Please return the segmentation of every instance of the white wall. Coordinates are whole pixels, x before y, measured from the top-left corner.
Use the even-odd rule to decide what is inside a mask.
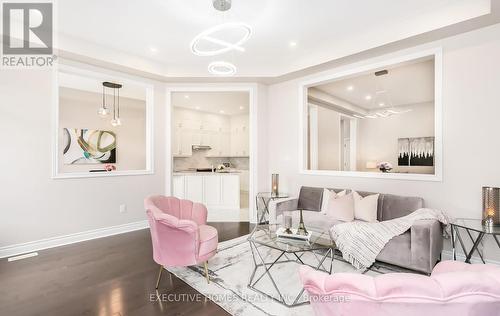
[[[317,125],[318,137],[317,135],[318,143],[318,170],[340,170],[340,159],[341,155],[340,136],[340,115],[338,112],[319,106],[317,108],[317,118],[318,120]]]
[[[60,92],[59,105],[60,109],[59,114],[59,147],[61,150],[59,153],[59,169],[62,173],[71,172],[87,172],[92,169],[103,169],[103,164],[88,164],[78,165],[64,164],[64,160],[62,151],[63,145],[63,128],[80,128],[95,129],[111,131],[115,133],[117,142],[116,151],[116,164],[114,164],[119,171],[136,170],[146,170],[146,101],[122,97],[120,99],[120,114],[122,126],[113,127],[110,123],[111,117],[103,118],[99,117],[96,110],[99,106],[101,101],[102,95],[98,93],[84,91],[60,87]]]
[[[375,171],[366,169],[366,162],[370,161],[379,162],[386,161],[392,164],[395,172],[406,172],[415,173],[434,174],[434,167],[416,166],[398,166],[398,139],[410,137],[425,137],[434,136],[434,103],[427,103],[407,106],[403,109],[412,111],[396,115],[383,118],[369,119],[358,119],[357,142],[357,170],[362,171]]]
[[[482,185],[500,186],[500,166],[498,162],[500,151],[498,144],[500,108],[498,88],[500,84],[500,24],[401,52],[393,53],[390,57],[443,45],[443,182],[410,181],[385,179],[307,175],[299,174],[299,138],[303,134],[298,130],[299,122],[299,83],[303,78],[269,86],[268,113],[273,119],[269,127],[270,136],[268,149],[269,169],[280,174],[280,186],[292,194],[297,194],[299,186],[303,185],[335,187],[407,195],[421,196],[425,199],[427,206],[444,210],[454,217],[481,218],[481,189]],[[352,64],[308,77],[307,79],[351,68]],[[498,250],[493,246],[485,252],[487,256],[493,256]],[[355,65],[369,64],[382,59],[378,57]]]
[[[0,163],[4,167],[1,175],[0,208],[2,215],[0,222],[0,247],[20,243],[145,220],[145,214],[143,208],[143,198],[151,194],[160,194],[164,192],[164,147],[165,140],[163,124],[165,97],[163,84],[155,83],[154,105],[155,109],[155,175],[105,177],[78,179],[51,179],[53,124],[53,84],[52,71],[36,69],[32,70],[11,70],[1,69],[0,74],[0,131],[3,136]],[[128,209],[127,213],[119,213],[120,204],[126,204]]]
[[[171,171],[171,160],[166,158],[167,148],[170,144],[170,128],[167,122],[165,83],[143,79],[154,86],[154,175],[146,175],[68,179],[51,179],[53,126],[53,71],[36,69],[30,70],[9,70],[1,69],[0,74],[0,131],[3,136],[0,163],[4,167],[1,178],[0,207],[2,214],[0,222],[0,248],[33,241],[137,222],[146,220],[143,204],[144,197],[153,194],[164,194],[170,190],[170,171],[166,172],[166,165]],[[261,168],[257,170],[257,165],[249,167],[256,169],[259,176],[255,190],[264,190],[267,178],[267,90],[266,86],[255,84],[217,84],[208,86],[228,87],[243,86],[252,86],[257,104],[256,115],[259,123],[257,128],[255,158]],[[89,70],[111,74],[118,77],[130,77],[90,66],[83,66]],[[127,204],[127,213],[119,213],[120,204]],[[132,76],[132,80],[143,80]]]

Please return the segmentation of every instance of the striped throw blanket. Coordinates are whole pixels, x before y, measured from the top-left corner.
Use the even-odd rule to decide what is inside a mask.
[[[349,262],[357,269],[365,269],[371,266],[380,252],[389,241],[394,237],[402,234],[408,230],[416,220],[434,219],[446,225],[449,223],[449,218],[444,212],[425,208],[421,208],[406,216],[386,221],[373,223],[358,221],[348,222],[335,225],[330,229],[330,235],[335,242],[338,248],[342,253],[344,259]]]

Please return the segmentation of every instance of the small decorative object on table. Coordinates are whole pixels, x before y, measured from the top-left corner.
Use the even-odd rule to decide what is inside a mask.
[[[500,188],[494,187],[483,187],[482,192],[483,216],[482,214],[483,225],[488,226],[486,227],[499,226],[500,224]]]
[[[279,174],[272,174],[272,190],[271,192],[273,196],[278,196],[279,194]]]
[[[287,234],[293,234],[291,230],[292,224],[292,216],[288,215],[286,215],[282,218],[284,218],[284,223],[285,231],[283,231]]]
[[[393,169],[393,167],[391,163],[387,162],[381,162],[377,164],[377,167],[381,172],[386,173]]]
[[[117,170],[115,169],[117,168],[113,165],[110,164],[106,165],[105,165],[104,169],[109,172]]]
[[[106,165],[105,165],[103,169],[92,169],[88,171],[92,173],[103,172],[109,172],[117,170],[115,169],[117,168],[113,165],[108,164]]]
[[[290,232],[287,232],[287,229],[283,228],[284,227],[279,227],[276,232],[276,236],[281,239],[283,240],[296,241],[309,241],[310,238],[312,234],[308,231],[306,235],[297,234],[297,229],[291,229]]]
[[[309,234],[305,226],[303,218],[303,210],[300,210],[300,217],[299,226],[296,232],[296,235],[308,236]]]

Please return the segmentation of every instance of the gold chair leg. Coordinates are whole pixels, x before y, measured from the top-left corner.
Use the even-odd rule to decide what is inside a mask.
[[[156,289],[158,289],[162,274],[163,268],[164,267],[160,265],[160,268],[156,284]]]
[[[209,284],[209,280],[208,267],[208,261],[205,261],[204,263],[205,275],[207,280],[207,284]]]

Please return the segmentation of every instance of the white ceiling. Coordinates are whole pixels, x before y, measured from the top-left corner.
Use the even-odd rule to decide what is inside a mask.
[[[375,1],[363,0],[271,0],[233,0],[233,9],[223,14],[213,9],[211,0],[144,0],[140,1],[124,0],[58,0],[58,47],[65,51],[165,76],[208,77],[207,67],[210,62],[221,60],[234,63],[237,68],[237,76],[254,77],[268,77],[281,75],[440,28],[490,13],[490,0],[379,0]],[[190,50],[190,41],[203,30],[224,22],[245,22],[253,28],[253,35],[245,45],[246,52],[229,52],[220,56],[202,57],[193,55]],[[298,45],[292,47],[288,44],[293,41]]]
[[[388,70],[388,74],[381,76],[375,76],[375,71],[382,69],[376,69],[363,74],[313,87],[336,98],[346,101],[351,104],[364,109],[369,110],[430,102],[434,102],[434,58],[413,62],[381,68]],[[372,99],[367,100],[368,95]]]
[[[249,114],[249,96],[248,92],[230,91],[232,92],[176,92],[172,93],[172,106],[216,114],[229,115]]]

